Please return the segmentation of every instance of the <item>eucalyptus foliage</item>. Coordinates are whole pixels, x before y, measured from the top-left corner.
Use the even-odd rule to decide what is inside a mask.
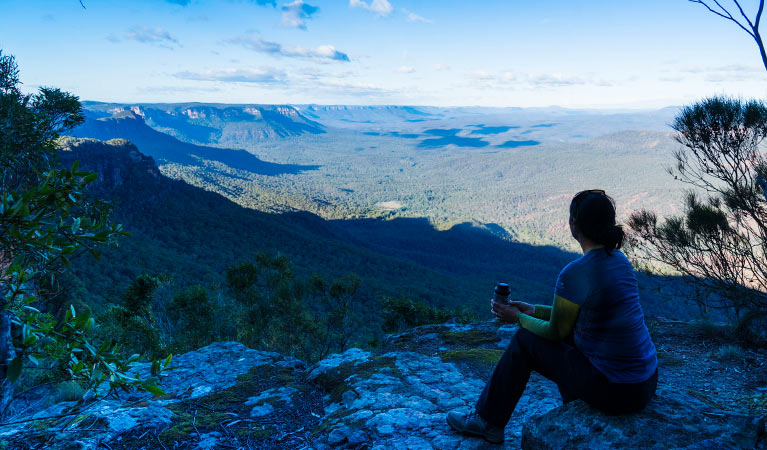
[[[642,250],[641,255],[649,261],[666,265],[687,276],[707,293],[695,299],[706,310],[712,308],[727,309],[739,322],[767,316],[767,159],[762,145],[767,133],[767,107],[762,101],[746,101],[722,97],[713,97],[682,109],[672,126],[678,132],[676,139],[683,147],[675,153],[676,165],[668,170],[674,178],[690,186],[681,215],[670,217],[661,223],[654,212],[643,210],[632,214],[629,225],[634,232],[634,245]]]
[[[447,322],[451,320],[456,320],[462,323],[467,323],[478,320],[477,316],[466,307],[453,309],[434,307],[419,300],[415,300],[405,297],[386,297],[382,300],[381,311],[383,318],[382,329],[386,332],[401,332],[409,328],[429,324],[438,324]]]
[[[298,356],[311,361],[321,360],[331,352],[341,352],[346,349],[359,326],[354,309],[357,292],[360,282],[359,278],[353,275],[329,282],[316,275],[308,280],[296,280],[289,260],[283,255],[269,255],[261,252],[253,262],[245,262],[231,267],[226,271],[227,290],[237,305],[237,338],[248,345]]]
[[[89,185],[98,179],[98,174],[79,171],[77,162],[70,168],[57,167],[58,135],[83,122],[83,115],[79,98],[55,88],[42,87],[35,95],[21,93],[17,66],[13,57],[0,53],[0,240],[0,372],[3,388],[0,402],[3,414],[11,400],[12,385],[28,367],[37,367],[47,372],[49,378],[81,381],[89,392],[104,392],[95,388],[107,382],[109,393],[133,387],[161,394],[153,379],[142,379],[130,372],[139,355],[121,358],[115,344],[109,341],[97,344],[88,337],[94,321],[87,310],[79,314],[70,306],[56,319],[46,308],[46,300],[54,293],[42,291],[41,286],[56,286],[56,275],[66,270],[72,258],[83,252],[99,257],[98,247],[115,243],[117,238],[126,234],[119,225],[110,222],[108,205],[90,198],[86,192]],[[156,362],[152,365],[154,374],[170,363],[169,359],[163,363]]]

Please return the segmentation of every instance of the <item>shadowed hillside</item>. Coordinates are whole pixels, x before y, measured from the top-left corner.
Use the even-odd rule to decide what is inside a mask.
[[[80,281],[81,294],[95,304],[105,305],[116,301],[135,277],[144,273],[173,275],[178,286],[195,284],[220,285],[226,267],[254,258],[258,252],[282,253],[288,256],[299,274],[341,275],[354,272],[362,278],[361,300],[369,305],[366,309],[367,326],[373,328],[381,320],[373,303],[383,295],[407,296],[440,306],[467,306],[484,316],[492,285],[501,280],[510,282],[516,295],[538,303],[548,303],[559,270],[578,255],[549,247],[539,247],[509,241],[496,226],[459,225],[445,231],[438,231],[425,219],[327,221],[308,213],[269,214],[241,207],[219,195],[162,176],[151,159],[142,155],[126,141],[71,140],[66,141],[67,150],[62,152],[63,164],[79,159],[84,169],[98,171],[101,175],[95,195],[115,203],[114,217],[134,236],[122,240],[120,247],[106,251],[99,265],[84,259],[77,262],[76,273]],[[683,315],[690,309],[680,302],[668,304],[651,291],[643,291],[644,304],[648,314]]]

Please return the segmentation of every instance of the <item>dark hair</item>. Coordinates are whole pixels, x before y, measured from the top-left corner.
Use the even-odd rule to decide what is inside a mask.
[[[588,191],[582,191],[575,195],[570,205],[570,222],[575,221],[577,228],[585,237],[598,244],[603,245],[608,254],[622,246],[625,236],[622,226],[616,224],[616,213],[613,199],[600,190],[592,190]]]

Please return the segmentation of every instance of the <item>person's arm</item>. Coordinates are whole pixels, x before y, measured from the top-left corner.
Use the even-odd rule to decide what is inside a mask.
[[[578,315],[580,309],[578,305],[556,294],[552,308],[536,305],[535,310],[535,316],[549,315],[548,320],[522,313],[518,315],[519,325],[539,336],[550,340],[557,341],[561,340],[568,336],[574,328]]]
[[[546,305],[535,305],[520,301],[510,301],[509,304],[510,305],[517,308],[519,312],[539,319],[548,320],[550,319],[551,307]]]
[[[550,320],[552,307],[547,305],[535,304],[533,312],[532,317],[545,320],[547,321]]]

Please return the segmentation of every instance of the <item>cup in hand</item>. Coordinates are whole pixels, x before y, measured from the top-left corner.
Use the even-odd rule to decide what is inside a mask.
[[[493,301],[497,303],[501,303],[503,304],[507,303],[510,295],[510,286],[506,283],[499,282],[496,286],[494,292]]]

